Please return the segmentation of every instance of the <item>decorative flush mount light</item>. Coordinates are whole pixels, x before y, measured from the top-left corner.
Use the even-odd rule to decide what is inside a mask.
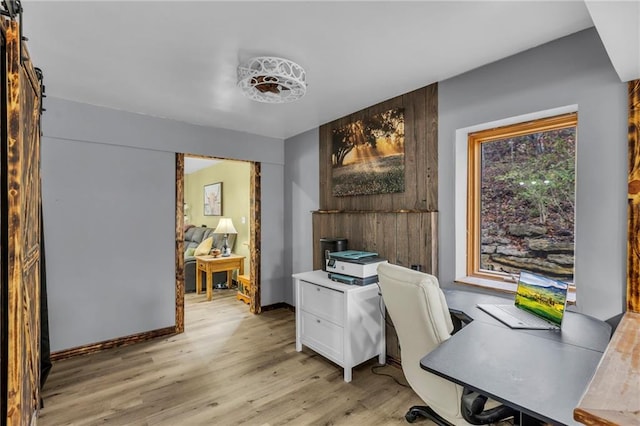
[[[267,103],[283,103],[295,101],[303,97],[306,92],[306,74],[303,68],[294,62],[283,58],[262,56],[252,58],[243,66],[238,66],[238,85],[246,96],[255,101]]]

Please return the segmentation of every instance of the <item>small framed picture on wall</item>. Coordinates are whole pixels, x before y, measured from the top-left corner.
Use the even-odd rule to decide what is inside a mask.
[[[218,182],[204,186],[204,216],[222,216],[222,182]]]

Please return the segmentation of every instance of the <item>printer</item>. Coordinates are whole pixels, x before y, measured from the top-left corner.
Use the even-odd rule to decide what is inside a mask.
[[[377,269],[378,265],[382,263],[387,263],[387,260],[379,257],[377,253],[351,250],[336,252],[331,252],[325,260],[325,264],[329,279],[347,284],[360,285],[366,285],[378,282]]]

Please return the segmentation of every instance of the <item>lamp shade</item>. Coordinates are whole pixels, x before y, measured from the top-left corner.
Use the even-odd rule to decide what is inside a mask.
[[[237,234],[237,231],[234,226],[231,218],[221,218],[217,226],[214,231],[214,233],[223,234]]]

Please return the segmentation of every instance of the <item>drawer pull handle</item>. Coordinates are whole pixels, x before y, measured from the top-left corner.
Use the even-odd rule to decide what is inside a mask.
[[[316,320],[318,324],[319,323],[322,322],[318,319]]]
[[[317,287],[316,289],[319,293],[320,290],[321,289]]]

